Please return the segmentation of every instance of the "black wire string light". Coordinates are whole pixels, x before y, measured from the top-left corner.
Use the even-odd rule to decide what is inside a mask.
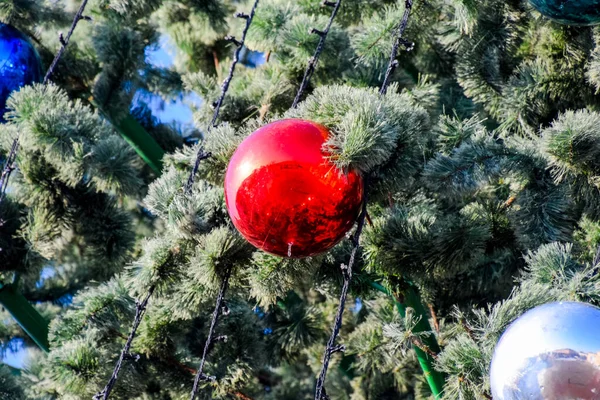
[[[220,315],[224,315],[229,312],[227,307],[223,305],[224,301],[224,297],[227,289],[232,270],[232,266],[230,264],[226,269],[216,300],[208,335],[204,346],[202,358],[195,377],[192,391],[190,396],[190,400],[194,400],[199,389],[200,382],[214,382],[217,377],[207,375],[203,372],[208,354],[214,343],[227,340],[227,336],[221,336],[213,338],[217,323]]]
[[[212,128],[217,126],[217,121],[219,113],[233,77],[236,67],[240,60],[240,55],[246,39],[247,34],[251,25],[259,2],[259,0],[256,0],[251,10],[250,14],[240,13],[236,13],[235,17],[244,19],[247,21],[243,32],[241,41],[238,41],[234,36],[227,36],[225,39],[236,45],[236,50],[234,54],[234,58],[231,64],[228,74],[221,87],[221,94],[218,100],[213,103],[215,110],[211,121],[207,129],[208,133]],[[200,162],[204,159],[210,157],[210,153],[205,153],[201,146],[198,151],[194,166],[190,174],[187,182],[185,186],[185,193],[190,195],[192,188],[199,166]]]
[[[63,37],[62,32],[59,37],[61,44],[61,46],[49,68],[44,78],[43,83],[46,84],[50,79],[60,59],[64,53],[72,35],[79,21],[83,19],[87,20],[91,20],[91,18],[83,15],[83,14],[89,0],[83,0],[75,16],[72,24],[68,32],[66,37]]]
[[[319,35],[320,39],[314,54],[309,61],[299,89],[293,103],[292,108],[296,108],[300,100],[303,93],[309,84],[310,80],[316,69],[317,63],[324,48],[325,42],[335,18],[338,12],[342,2],[342,0],[338,0],[337,2],[323,1],[323,6],[328,6],[333,8],[327,27],[323,31],[313,28],[311,29],[310,33]]]
[[[124,361],[129,360],[137,360],[139,358],[129,352],[132,343],[138,328],[146,311],[149,300],[155,290],[156,286],[152,285],[148,291],[143,301],[142,302],[136,301],[136,312],[131,330],[128,336],[126,343],[121,352],[112,374],[104,389],[98,393],[93,398],[93,400],[108,399],[118,379],[118,376]]]
[[[124,361],[129,360],[137,360],[138,357],[130,353],[131,345],[146,312],[148,303],[156,288],[156,284],[152,284],[142,302],[136,301],[136,312],[130,333],[118,359],[110,379],[104,389],[94,396],[94,400],[107,400],[116,383]],[[209,331],[199,368],[195,377],[194,383],[190,398],[193,400],[196,396],[201,381],[215,381],[215,377],[207,376],[203,371],[210,348],[216,341],[225,341],[226,337],[213,338],[219,316],[226,314],[226,309],[223,305],[225,294],[232,271],[232,267],[228,266],[225,270],[222,282],[218,293]],[[228,74],[221,87],[221,94],[219,98],[214,104],[215,109],[210,123],[207,128],[207,132],[216,126],[220,110],[234,75],[235,69],[240,60],[240,54],[260,0],[256,0],[250,14],[236,13],[235,17],[245,19],[246,23],[241,40],[229,36],[225,38],[236,46],[233,60]],[[200,147],[192,170],[184,187],[184,192],[187,196],[191,193],[195,178],[201,161],[210,157],[212,155],[206,152]]]
[[[367,196],[368,176],[364,178],[364,189],[365,197],[363,201],[362,209],[357,222],[357,228],[352,238],[352,242],[353,246],[348,265],[342,264],[341,267],[344,281],[332,333],[327,343],[322,363],[322,368],[317,381],[315,395],[315,400],[330,400],[329,396],[326,394],[325,385],[326,377],[331,357],[335,353],[345,351],[345,346],[335,344],[336,340],[341,328],[344,310],[349,287],[352,277],[352,271],[360,244],[360,237],[363,230],[367,213]],[[386,93],[390,83],[391,76],[398,66],[397,56],[401,46],[411,49],[413,44],[408,42],[403,38],[412,8],[413,0],[405,0],[405,10],[401,21],[396,29],[396,37],[392,49],[389,62],[384,79],[379,92],[381,96]]]
[[[44,84],[48,83],[59,61],[62,56],[79,21],[83,19],[87,20],[91,20],[91,18],[83,15],[88,0],[83,0],[74,18],[69,31],[65,38],[61,32],[59,35],[61,46],[54,59],[47,71],[44,78],[43,83]],[[12,173],[16,168],[16,158],[19,145],[19,135],[17,132],[17,135],[13,142],[12,146],[0,176],[0,206],[5,197],[10,177]],[[0,218],[0,227],[4,221]]]
[[[227,313],[228,308],[223,306],[225,294],[228,287],[229,280],[233,269],[233,265],[228,265],[225,270],[215,304],[215,308],[212,315],[211,323],[203,352],[202,358],[195,377],[193,387],[190,396],[190,400],[194,400],[199,389],[200,381],[216,381],[216,377],[207,375],[203,372],[207,357],[213,344],[219,341],[226,341],[228,337],[224,336],[214,338],[214,334],[218,320],[220,315]],[[252,23],[259,1],[255,0],[252,8],[250,14],[238,13],[234,16],[247,20],[243,33],[240,41],[230,35],[226,38],[237,46],[228,74],[222,85],[220,98],[214,103],[215,109],[211,122],[207,129],[207,132],[218,125],[216,124],[220,110],[234,75],[235,69],[240,60],[240,54],[245,43],[246,37]],[[210,153],[205,153],[201,146],[196,157],[194,166],[185,188],[186,194],[191,193],[193,182],[201,160],[210,157]]]

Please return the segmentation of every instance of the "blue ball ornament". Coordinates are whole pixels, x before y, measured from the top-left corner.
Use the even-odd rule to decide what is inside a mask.
[[[600,0],[530,0],[531,3],[540,13],[549,18],[563,24],[579,26],[584,26],[600,24]]]
[[[502,336],[495,349],[491,365],[490,381],[493,400],[531,400],[570,399],[595,400],[600,399],[600,309],[585,303],[569,302],[548,303],[528,311],[511,324]]]
[[[42,75],[42,68],[40,59],[37,52],[27,37],[14,27],[6,24],[0,23],[0,123],[4,121],[3,117],[6,111],[6,102],[11,93],[26,85],[41,81]]]

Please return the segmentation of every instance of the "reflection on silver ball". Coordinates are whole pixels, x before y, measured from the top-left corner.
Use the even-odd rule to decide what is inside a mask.
[[[532,309],[513,322],[505,332],[496,347],[492,361],[490,376],[493,400],[568,400],[573,399],[600,400],[600,308],[583,303],[567,302],[546,304]]]

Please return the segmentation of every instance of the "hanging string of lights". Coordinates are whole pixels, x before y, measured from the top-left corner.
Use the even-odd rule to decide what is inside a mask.
[[[230,67],[228,74],[221,87],[221,94],[218,100],[213,103],[215,110],[211,122],[207,128],[207,132],[218,125],[216,124],[219,114],[221,108],[233,77],[236,67],[240,60],[240,55],[245,43],[246,37],[253,20],[259,1],[256,0],[251,10],[250,14],[240,13],[236,13],[235,17],[247,20],[240,42],[234,36],[227,36],[225,39],[233,43],[236,47],[233,60]],[[186,194],[190,194],[199,165],[202,160],[210,157],[210,153],[205,153],[201,146],[198,151],[194,166],[189,176],[185,189]]]
[[[196,374],[192,391],[190,396],[192,400],[197,396],[200,381],[214,381],[215,377],[207,376],[203,371],[210,348],[215,342],[226,339],[224,337],[214,338],[214,332],[220,315],[226,314],[223,307],[225,293],[227,289],[232,270],[231,265],[225,269],[212,318],[200,365]],[[131,345],[147,309],[148,302],[156,289],[156,285],[151,285],[142,301],[136,303],[136,312],[130,333],[117,361],[110,379],[104,389],[94,396],[94,400],[107,400],[116,383],[124,361],[137,358],[129,353]],[[206,132],[217,126],[217,122],[222,105],[227,93],[237,65],[240,60],[240,56],[248,32],[254,17],[259,0],[255,0],[250,14],[236,13],[235,17],[245,19],[246,24],[240,41],[230,35],[226,39],[234,44],[236,48],[229,72],[221,87],[221,94],[219,98],[214,104],[215,109],[211,120]],[[187,196],[191,193],[197,171],[202,160],[209,158],[211,154],[206,152],[200,146],[192,170],[184,187],[184,192]]]
[[[341,267],[344,281],[340,297],[339,304],[334,323],[333,331],[327,343],[322,362],[322,368],[318,377],[315,392],[315,400],[329,400],[325,387],[326,377],[332,354],[345,351],[345,346],[335,344],[338,335],[341,329],[346,300],[353,273],[353,268],[358,250],[360,246],[360,237],[364,226],[367,213],[367,200],[368,177],[364,177],[364,187],[363,191],[365,195],[361,212],[358,219],[356,231],[352,237],[352,242],[353,246],[348,265],[342,264]],[[382,85],[379,92],[382,96],[386,93],[391,81],[391,76],[398,66],[397,56],[401,46],[405,46],[410,49],[413,44],[406,41],[403,36],[408,24],[408,20],[412,9],[412,0],[405,0],[405,9],[403,17],[395,31],[396,36],[392,49],[389,62]]]
[[[216,342],[226,340],[226,337],[222,337],[214,338],[215,329],[220,315],[227,311],[227,307],[223,307],[224,298],[232,271],[232,265],[228,265],[225,269],[220,288],[218,293],[212,318],[201,361],[196,374],[190,398],[190,400],[194,400],[199,389],[199,385],[201,381],[214,381],[216,377],[208,376],[203,372],[207,357],[212,345]],[[246,24],[240,41],[230,36],[226,38],[237,46],[232,63],[230,67],[228,75],[222,85],[222,92],[220,97],[214,104],[215,108],[215,112],[207,130],[210,131],[211,127],[216,127],[219,111],[222,105],[235,71],[235,69],[240,59],[240,53],[245,43],[246,37],[252,23],[259,1],[255,0],[250,14],[238,13],[235,16],[246,20]],[[190,175],[185,189],[187,193],[191,193],[194,178],[201,160],[207,158],[210,154],[205,153],[201,147],[198,152],[196,161],[193,169]]]

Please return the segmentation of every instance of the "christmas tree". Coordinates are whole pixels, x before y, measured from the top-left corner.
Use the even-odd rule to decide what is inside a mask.
[[[500,336],[512,322],[534,307],[556,301],[578,301],[600,306],[600,160],[600,28],[577,24],[600,22],[595,14],[566,25],[573,10],[557,23],[539,1],[465,0],[422,1],[364,0],[136,0],[42,1],[0,0],[0,21],[19,29],[36,48],[49,80],[25,86],[11,94],[0,133],[1,154],[16,165],[0,208],[0,301],[4,305],[0,344],[6,354],[22,339],[32,352],[23,370],[0,367],[1,399],[188,399],[243,399],[315,399],[378,399],[491,399],[490,363]],[[329,134],[322,147],[337,177],[361,176],[364,193],[352,230],[331,250],[305,258],[275,256],[254,248],[233,226],[224,189],[225,173],[235,151],[252,132],[284,119],[302,119],[325,127]],[[159,94],[166,102],[192,92],[204,99],[194,111],[195,130],[158,122],[151,109],[133,100],[140,92]],[[166,37],[178,51],[173,68],[154,67],[146,55],[157,46]],[[289,203],[270,192],[253,195],[285,210]],[[14,306],[17,298],[37,311],[28,321]],[[321,239],[321,232],[312,229],[297,234]],[[265,62],[255,65],[248,55],[262,53]],[[282,231],[298,221],[288,220]]]

